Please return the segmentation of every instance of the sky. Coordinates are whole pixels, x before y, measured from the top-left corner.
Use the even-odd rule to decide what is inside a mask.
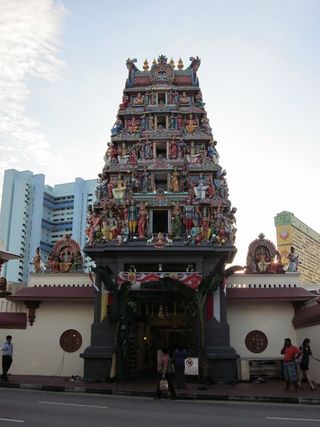
[[[89,0],[0,0],[0,189],[2,185],[4,170],[12,168],[46,174],[46,184],[51,185],[74,181],[76,177],[95,179],[102,169],[104,156],[127,77],[126,58],[136,58],[140,70],[146,57],[150,62],[162,54],[177,61],[181,57],[187,67],[191,56],[200,56],[201,62],[198,77],[219,153],[221,166],[227,171],[230,201],[237,209],[237,254],[233,263],[245,265],[248,246],[261,232],[276,245],[275,214],[287,210],[316,231],[320,232],[319,200],[320,114],[320,2],[316,0],[184,0],[140,1]]]

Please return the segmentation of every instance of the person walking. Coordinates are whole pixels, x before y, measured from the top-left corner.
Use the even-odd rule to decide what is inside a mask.
[[[170,396],[171,400],[176,398],[176,393],[173,385],[172,376],[173,376],[172,372],[171,359],[167,348],[163,348],[160,355],[158,363],[157,382],[156,398],[160,399],[162,390],[160,388],[160,380],[166,380],[168,383],[168,391],[170,392]]]
[[[1,380],[4,381],[8,382],[8,372],[12,362],[13,351],[12,336],[8,335],[6,338],[6,342],[2,345],[2,350],[3,354],[2,359],[2,373]]]
[[[284,341],[284,345],[280,353],[284,355],[284,375],[286,382],[285,390],[289,390],[291,384],[293,384],[295,390],[297,387],[297,373],[296,360],[301,353],[299,349],[296,346],[292,345],[291,340],[287,337]]]
[[[299,358],[301,357],[300,364],[299,362],[300,370],[298,384],[298,388],[303,388],[301,384],[304,377],[309,384],[309,385],[312,390],[316,390],[316,389],[311,379],[309,372],[309,357],[312,356],[312,352],[310,346],[310,339],[306,338],[303,342],[299,349],[302,352],[300,357]]]
[[[186,389],[185,370],[185,359],[187,358],[187,354],[188,354],[187,350],[182,347],[184,346],[179,345],[175,350],[173,355],[175,370],[175,380],[177,388],[178,389]]]

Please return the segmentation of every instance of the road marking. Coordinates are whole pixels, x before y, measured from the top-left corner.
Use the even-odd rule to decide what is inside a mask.
[[[92,405],[80,404],[67,403],[61,402],[56,402],[44,401],[40,401],[38,402],[42,404],[56,405],[71,406],[84,407],[97,408],[106,409],[109,407],[105,406]]]
[[[14,422],[19,423],[23,423],[24,421],[25,420],[10,419],[4,418],[0,418],[0,421]]]
[[[265,417],[266,419],[275,420],[282,420],[295,421],[299,421],[316,422],[320,422],[320,419],[314,419],[300,418],[296,418],[278,417]]]

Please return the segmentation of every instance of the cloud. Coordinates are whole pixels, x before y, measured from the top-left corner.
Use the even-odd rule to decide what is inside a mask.
[[[52,160],[49,143],[44,132],[41,128],[41,124],[31,117],[27,117],[26,106],[31,91],[28,85],[30,78],[40,78],[51,82],[60,78],[65,68],[63,63],[58,57],[62,27],[66,14],[66,10],[62,4],[48,0],[0,0],[0,153],[0,170],[2,175],[3,170],[9,167],[22,167],[27,163],[44,166]]]

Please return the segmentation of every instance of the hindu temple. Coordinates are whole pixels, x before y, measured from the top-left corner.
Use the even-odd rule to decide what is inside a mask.
[[[89,215],[87,232],[88,240],[85,251],[95,262],[95,317],[91,333],[91,345],[83,352],[85,377],[105,379],[117,375],[126,378],[155,368],[157,349],[167,345],[171,349],[181,342],[194,356],[205,357],[208,378],[235,381],[237,354],[230,345],[229,328],[226,317],[225,278],[225,267],[235,256],[236,212],[229,199],[226,171],[221,164],[215,138],[206,112],[204,99],[199,85],[198,72],[201,60],[193,56],[186,67],[181,59],[176,63],[161,54],[151,65],[145,60],[140,70],[134,58],[126,60],[128,75],[110,138],[105,147],[104,164],[98,176],[97,201]]]

